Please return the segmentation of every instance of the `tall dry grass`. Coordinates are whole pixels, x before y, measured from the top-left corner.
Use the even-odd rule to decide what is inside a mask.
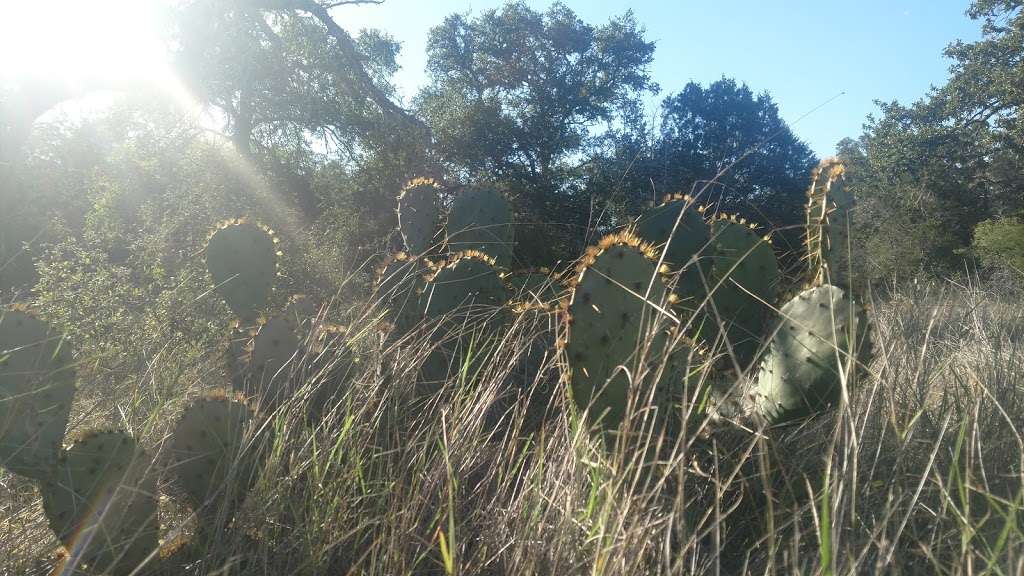
[[[350,368],[338,344],[294,364],[303,388],[265,421],[273,436],[271,456],[232,528],[185,549],[171,574],[461,574],[1024,574],[1024,464],[1024,313],[1017,302],[975,286],[933,283],[913,286],[872,306],[875,358],[840,409],[795,426],[767,429],[727,418],[704,419],[671,438],[651,433],[654,450],[632,443],[610,449],[565,396],[544,315],[524,315],[491,346],[479,346],[462,365],[446,366],[447,378],[424,389],[422,367],[437,375],[436,341],[423,330],[395,342],[381,335],[375,310],[352,314],[347,336],[360,362]],[[0,574],[42,574],[56,542],[47,527],[33,486],[0,472]],[[185,401],[224,381],[217,359],[176,396],[137,399],[151,411],[133,431],[157,455]],[[166,539],[186,538],[198,530],[191,513],[164,495],[160,502]],[[111,399],[83,393],[74,426],[87,426]],[[324,404],[322,389],[346,382],[335,402]],[[168,474],[163,491],[175,493]],[[311,406],[324,415],[310,419]]]

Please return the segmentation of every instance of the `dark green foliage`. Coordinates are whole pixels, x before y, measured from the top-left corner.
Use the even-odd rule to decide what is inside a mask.
[[[53,469],[61,449],[75,390],[75,376],[70,343],[43,321],[25,311],[17,309],[0,310],[0,465],[15,473],[39,480],[45,478]]]
[[[237,220],[220,227],[210,238],[205,250],[207,266],[217,289],[231,310],[244,321],[254,320],[260,312],[267,308],[277,274],[277,252],[274,237],[259,225]]]
[[[52,529],[67,549],[71,568],[86,566],[96,573],[105,572],[115,575],[129,575],[158,549],[158,529],[156,475],[150,458],[133,438],[122,432],[93,432],[85,435],[63,453],[54,472],[41,486],[44,510]]]
[[[714,202],[720,210],[754,216],[776,229],[799,224],[799,212],[807,175],[816,162],[815,156],[808,146],[795,135],[779,115],[778,106],[767,93],[754,94],[750,88],[732,79],[723,78],[704,87],[691,81],[678,93],[667,97],[662,104],[664,119],[654,155],[664,172],[654,176],[661,192],[685,191],[695,195],[707,185],[707,190],[698,198],[703,202]]]
[[[431,30],[427,46],[429,82],[416,97],[418,111],[433,130],[434,148],[452,173],[468,174],[470,184],[499,183],[514,205],[522,227],[517,231],[520,257],[523,265],[550,265],[559,259],[570,259],[583,250],[590,211],[588,196],[577,192],[584,169],[578,160],[594,149],[592,135],[609,132],[616,123],[639,115],[642,97],[655,87],[648,72],[655,44],[645,39],[643,30],[630,12],[601,25],[589,25],[563,4],[557,2],[543,12],[517,0],[471,17],[455,13]]]
[[[974,42],[955,41],[946,48],[945,55],[952,59],[949,82],[932,90],[923,98],[909,105],[892,102],[880,102],[881,114],[869,118],[863,135],[856,140],[847,139],[839,144],[839,156],[849,165],[848,186],[858,199],[858,221],[854,236],[855,248],[863,254],[859,276],[875,282],[903,279],[919,271],[941,274],[962,270],[978,223],[1008,216],[1021,210],[1024,197],[1024,84],[1021,80],[1020,64],[1024,51],[1024,12],[1019,1],[982,0],[973,3],[968,15],[983,22],[981,39]]]
[[[836,405],[840,399],[843,385],[852,386],[859,366],[869,359],[868,324],[862,308],[841,288],[825,285],[803,291],[781,308],[779,315],[781,319],[762,362],[758,376],[758,410],[770,423],[784,423],[809,416]]]
[[[719,210],[755,219],[772,229],[779,230],[775,241],[791,256],[786,263],[789,267],[799,261],[801,209],[805,199],[806,177],[817,161],[809,146],[800,140],[779,115],[778,106],[767,93],[756,94],[745,85],[732,79],[724,78],[705,86],[692,82],[663,100],[660,110],[661,121],[658,131],[641,122],[604,139],[604,147],[595,151],[588,175],[588,191],[608,200],[612,211],[620,217],[639,213],[642,207],[668,194],[688,193],[704,204],[715,204]]]
[[[1007,218],[988,220],[978,224],[974,232],[973,249],[986,265],[999,266],[1008,268],[1019,274],[1024,273],[1024,217],[1008,217]]]

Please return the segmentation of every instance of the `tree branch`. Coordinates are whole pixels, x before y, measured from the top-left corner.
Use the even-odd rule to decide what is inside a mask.
[[[362,65],[359,53],[350,35],[335,22],[328,12],[329,7],[350,4],[370,3],[379,4],[384,0],[338,0],[322,4],[314,0],[248,0],[251,6],[272,10],[295,10],[308,13],[318,20],[326,29],[328,33],[336,42],[342,57],[372,101],[385,112],[399,118],[410,126],[418,130],[429,132],[429,128],[424,123],[404,109],[391,101],[385,93],[377,87]]]
[[[337,0],[339,1],[325,2],[320,2],[321,6],[327,9],[329,9],[345,5],[361,5],[365,4],[378,5],[383,4],[385,0]]]

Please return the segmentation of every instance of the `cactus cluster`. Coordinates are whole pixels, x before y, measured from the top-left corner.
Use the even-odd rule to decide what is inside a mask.
[[[47,522],[64,547],[58,570],[63,573],[132,574],[141,566],[158,564],[159,530],[157,478],[167,473],[177,482],[197,511],[202,511],[214,487],[228,492],[235,503],[241,501],[250,484],[224,481],[229,469],[236,479],[254,477],[257,465],[250,421],[253,413],[245,402],[222,394],[197,400],[184,413],[169,440],[173,464],[166,468],[158,465],[130,434],[115,430],[89,430],[72,440],[64,439],[76,387],[71,344],[45,322],[23,307],[10,307],[0,315],[0,466],[38,483]]]
[[[64,441],[75,390],[75,373],[71,343],[24,306],[13,306],[0,311],[0,465],[39,484],[47,521],[67,550],[63,563],[71,568],[85,567],[96,572],[128,574],[157,549],[156,484],[150,459],[131,437],[121,432],[95,431],[84,434],[66,449]]]
[[[699,404],[701,393],[691,376],[704,369],[725,374],[756,373],[756,393],[752,406],[767,424],[784,423],[825,410],[836,403],[849,376],[867,360],[866,317],[849,289],[847,236],[854,202],[843,186],[843,166],[830,159],[814,171],[808,197],[806,234],[809,266],[804,289],[790,300],[782,298],[784,280],[770,236],[739,216],[720,213],[686,195],[672,195],[587,251],[563,293],[553,287],[562,285],[537,272],[505,273],[492,264],[514,262],[514,230],[508,201],[489,188],[455,195],[438,255],[457,254],[434,265],[427,253],[414,258],[401,254],[387,262],[377,289],[403,334],[424,319],[450,314],[464,306],[482,304],[500,308],[507,301],[515,303],[514,314],[543,308],[561,299],[562,332],[557,342],[572,398],[607,430],[620,425],[630,401],[643,401],[663,413],[673,413],[680,403]],[[704,350],[722,351],[718,358],[704,357]],[[399,199],[400,214],[412,204]]]
[[[516,259],[511,203],[492,189],[478,189],[456,194],[446,215],[441,215],[441,187],[431,180],[413,180],[398,196],[400,232],[407,249],[386,259],[378,270],[375,295],[386,311],[391,341],[403,345],[402,336],[423,328],[435,349],[420,372],[426,380],[448,378],[454,365],[464,373],[480,368],[481,350],[502,339],[517,317],[545,330],[522,355],[513,380],[528,380],[552,353],[560,356],[563,388],[592,424],[614,436],[630,414],[654,414],[653,421],[677,430],[688,414],[703,414],[706,396],[701,374],[757,374],[752,409],[766,424],[781,424],[811,416],[840,402],[861,365],[868,361],[867,319],[849,284],[847,235],[854,201],[843,187],[843,165],[829,160],[814,172],[807,205],[808,268],[805,285],[790,299],[780,298],[784,282],[770,237],[742,218],[720,214],[689,197],[674,195],[586,251],[565,283],[548,270],[506,271]],[[266,418],[302,389],[303,370],[323,370],[329,385],[312,392],[310,419],[322,418],[328,405],[349,385],[358,361],[343,329],[324,322],[313,299],[294,295],[279,313],[271,313],[279,253],[273,231],[244,219],[217,225],[204,251],[213,285],[236,317],[227,356],[233,391],[198,398],[183,412],[167,442],[168,461],[154,462],[132,436],[118,431],[89,431],[65,448],[64,439],[75,390],[74,358],[70,344],[24,307],[10,307],[0,317],[0,466],[39,482],[48,521],[65,546],[68,567],[125,575],[158,556],[157,478],[168,473],[207,531],[227,528],[259,473],[267,453]],[[327,337],[343,341],[327,367],[318,365]],[[727,361],[707,351],[726,351]],[[542,411],[548,402],[531,400]]]
[[[167,441],[169,460],[156,461],[125,431],[87,430],[66,446],[65,434],[76,389],[73,353],[71,343],[23,305],[0,309],[0,466],[38,482],[48,524],[64,546],[59,570],[68,573],[134,574],[143,566],[159,565],[158,477],[170,477],[193,509],[206,520],[199,525],[204,531],[228,523],[259,472],[268,434],[256,435],[258,417],[246,396],[217,393],[195,400],[184,412]],[[299,347],[299,333],[312,329],[315,307],[301,298],[292,299],[285,313],[266,321],[262,315],[268,309],[277,267],[276,240],[270,230],[240,219],[219,225],[209,238],[207,262],[214,285],[230,309],[238,315],[238,322],[258,325],[246,343],[233,345],[234,357],[245,364],[237,383],[254,386],[257,405],[272,405],[287,388],[276,379]]]

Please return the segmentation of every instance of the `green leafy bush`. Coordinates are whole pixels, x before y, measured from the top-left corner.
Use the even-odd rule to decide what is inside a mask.
[[[1008,268],[1024,275],[1024,212],[1014,216],[983,221],[976,226],[972,246],[974,251],[980,258],[983,264],[988,266]]]

